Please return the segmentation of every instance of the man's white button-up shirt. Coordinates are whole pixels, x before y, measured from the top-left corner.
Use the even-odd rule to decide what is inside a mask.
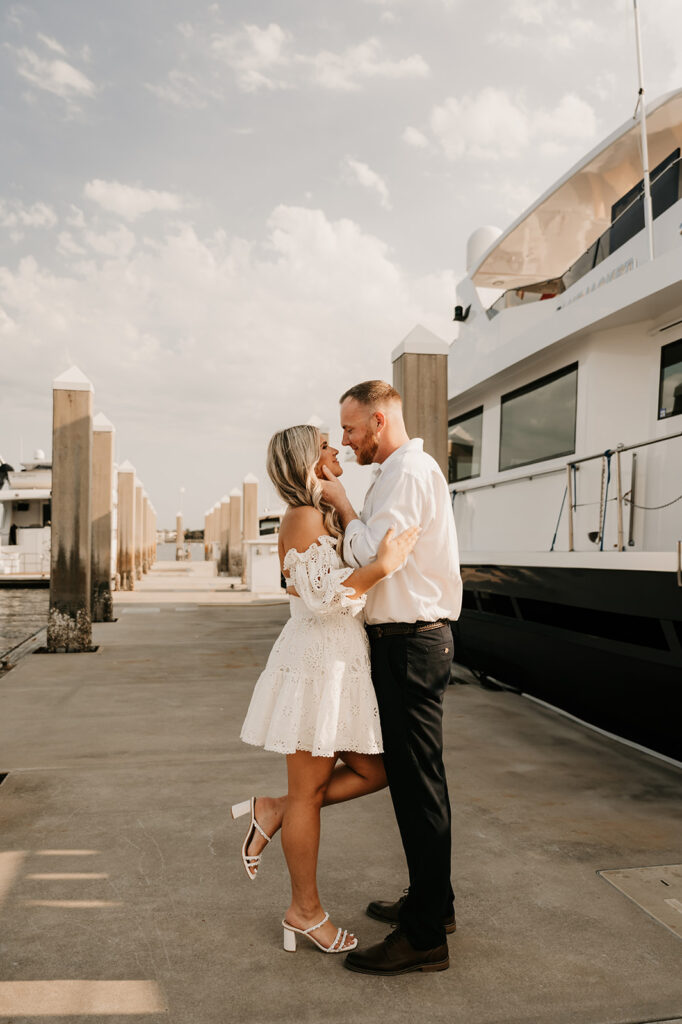
[[[462,592],[456,531],[448,486],[437,462],[423,450],[423,439],[414,438],[393,452],[383,463],[376,466],[374,479],[367,493],[361,517],[350,522],[345,532],[344,557],[348,566],[361,567],[375,559],[379,544],[389,527],[395,526],[397,534],[414,525],[421,525],[421,534],[405,565],[368,591],[365,613],[367,623],[434,621],[438,619],[457,619],[461,610]]]

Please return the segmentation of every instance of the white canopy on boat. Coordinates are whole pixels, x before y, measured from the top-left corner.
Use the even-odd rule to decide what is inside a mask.
[[[563,177],[546,192],[499,237],[469,272],[475,286],[510,289],[561,276],[610,225],[612,206],[643,178],[640,120],[630,119],[580,161]],[[647,107],[647,131],[650,169],[654,168],[682,144],[682,88],[662,97]]]

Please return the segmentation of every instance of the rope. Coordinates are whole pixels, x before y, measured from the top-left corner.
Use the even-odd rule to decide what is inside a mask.
[[[601,528],[600,547],[600,551],[604,551],[604,536],[608,498],[608,494],[611,472],[611,462],[612,452],[609,450],[604,453],[604,457],[606,461],[606,482],[604,494],[604,508]]]
[[[635,508],[643,510],[660,510],[669,507],[682,500],[682,494],[672,500],[663,504],[655,506],[645,506],[634,503],[624,494],[623,499],[624,503],[633,505]]]
[[[554,551],[556,541],[558,533],[560,523],[568,488],[566,485],[564,492],[554,534],[551,545],[550,551]]]

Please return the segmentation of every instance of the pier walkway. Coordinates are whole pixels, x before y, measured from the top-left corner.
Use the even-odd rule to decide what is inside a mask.
[[[457,895],[457,932],[450,937],[451,967],[444,973],[377,979],[347,972],[339,957],[325,956],[303,943],[295,955],[282,951],[280,919],[288,901],[287,875],[278,839],[266,852],[257,882],[248,882],[239,858],[245,824],[229,818],[229,805],[254,793],[280,793],[286,784],[283,758],[239,743],[239,731],[254,682],[288,613],[285,603],[224,589],[225,579],[155,570],[138,591],[117,601],[117,622],[94,626],[95,654],[29,655],[0,681],[0,812],[0,1023],[46,1020],[191,1024],[369,1024],[374,1021],[479,1024],[633,1024],[682,1018],[682,893],[675,868],[682,860],[682,775],[678,769],[611,741],[520,696],[453,684],[445,700],[445,745],[454,816],[453,874]],[[334,919],[369,944],[382,939],[387,927],[364,916],[368,899],[396,897],[406,883],[401,848],[386,791],[324,812],[320,873],[321,894]],[[634,896],[630,899],[599,872],[655,867],[654,871],[611,877]]]

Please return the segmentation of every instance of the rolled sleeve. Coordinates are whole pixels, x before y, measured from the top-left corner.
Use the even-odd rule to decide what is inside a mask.
[[[397,534],[415,525],[424,526],[425,496],[421,481],[411,474],[404,473],[397,486],[393,486],[382,503],[380,489],[376,496],[376,507],[366,521],[358,519],[352,520],[346,529],[344,541],[344,557],[346,564],[357,568],[368,564],[375,559],[379,545],[390,526],[395,528]]]

